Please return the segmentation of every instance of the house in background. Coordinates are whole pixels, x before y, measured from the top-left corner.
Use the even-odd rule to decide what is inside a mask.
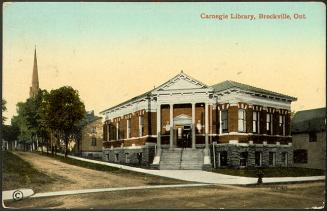
[[[325,169],[326,149],[326,108],[317,108],[319,109],[306,110],[297,112],[293,118],[291,122],[291,127],[293,143],[294,155],[294,167],[300,167],[318,169]]]
[[[285,166],[292,166],[293,160],[293,153],[290,126],[290,120],[291,102],[297,98],[233,81],[226,81],[210,86],[182,72],[161,85],[149,91],[101,112],[105,119],[104,124],[104,160],[111,162],[126,164],[140,163],[161,169],[197,169],[218,168],[227,166],[236,167]]]
[[[92,110],[93,111],[88,111],[86,115],[86,125],[83,127],[81,140],[79,143],[79,148],[78,146],[79,153],[82,157],[97,158],[102,158],[103,135],[103,128],[102,117],[99,117],[94,115],[94,111]]]

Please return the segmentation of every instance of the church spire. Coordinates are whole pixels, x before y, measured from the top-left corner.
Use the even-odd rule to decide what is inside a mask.
[[[36,51],[36,47],[35,45],[34,56],[34,64],[33,69],[32,82],[32,86],[30,88],[30,97],[34,97],[38,93],[39,87],[38,73],[37,60]]]

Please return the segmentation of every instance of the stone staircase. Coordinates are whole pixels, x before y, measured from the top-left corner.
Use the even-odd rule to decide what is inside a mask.
[[[202,149],[191,149],[187,148],[182,151],[181,168],[179,169],[188,170],[196,170],[194,169],[201,170],[203,166],[204,157]]]
[[[176,148],[174,149],[162,149],[162,152],[160,160],[160,170],[176,169],[180,169],[181,163],[181,155],[182,149]]]
[[[197,169],[201,170],[203,165],[203,161],[204,157],[202,149],[190,149],[188,148],[184,149],[176,148],[174,149],[163,149],[162,152],[160,160],[160,169],[162,170],[175,169],[191,170]]]

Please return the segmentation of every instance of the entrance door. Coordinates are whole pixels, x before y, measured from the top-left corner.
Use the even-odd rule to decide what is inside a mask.
[[[191,140],[191,127],[187,125],[183,126],[181,126],[177,127],[177,147],[182,148],[190,148],[192,145]]]

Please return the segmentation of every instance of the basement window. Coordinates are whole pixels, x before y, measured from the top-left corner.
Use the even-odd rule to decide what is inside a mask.
[[[240,167],[246,167],[247,166],[248,152],[241,152],[240,157]]]
[[[115,155],[115,162],[119,162],[119,154],[117,152]]]
[[[255,166],[260,167],[262,164],[262,152],[260,152],[256,151],[255,154]]]
[[[129,157],[129,153],[125,153],[125,163],[129,163],[130,162]]]

